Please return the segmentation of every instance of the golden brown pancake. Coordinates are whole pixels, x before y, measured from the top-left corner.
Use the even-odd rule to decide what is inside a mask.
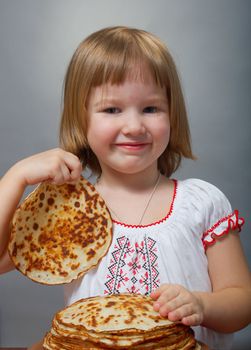
[[[24,201],[15,212],[8,251],[17,269],[32,280],[40,283],[53,285],[57,284],[68,283],[79,277],[98,264],[109,248],[112,238],[112,220],[104,201],[96,191],[93,185],[82,177],[76,185],[65,184],[61,185],[56,185],[46,182],[39,185]]]

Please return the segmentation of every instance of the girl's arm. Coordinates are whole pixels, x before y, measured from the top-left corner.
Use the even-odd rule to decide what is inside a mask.
[[[82,169],[79,159],[74,155],[60,149],[55,149],[40,153],[20,161],[11,168],[0,181],[0,273],[6,272],[12,269],[13,265],[8,257],[7,248],[9,238],[11,221],[15,211],[25,189],[29,185],[34,185],[44,181],[48,180],[56,184],[61,184],[67,182],[75,182],[80,176]]]
[[[9,271],[14,268],[14,267],[8,254],[7,249],[10,231],[10,224],[12,217],[25,189],[25,185],[18,175],[19,174],[15,171],[15,167],[12,167],[0,181],[0,273],[3,273]]]
[[[214,245],[210,246],[206,252],[208,260],[209,271],[213,292],[191,292],[179,285],[164,284],[151,295],[155,301],[154,306],[154,310],[159,311],[162,316],[168,316],[169,320],[176,321],[181,320],[184,324],[192,326],[201,325],[225,333],[236,331],[248,325],[251,321],[251,278],[247,263],[243,252],[238,234],[235,232],[230,232],[227,236],[217,240]]]
[[[10,257],[7,249],[6,249],[0,260],[0,274],[2,274],[11,271],[15,269],[15,267]]]
[[[238,234],[235,231],[227,235],[229,236],[223,238],[207,249],[206,253],[208,258],[209,269],[209,273],[212,284],[213,293],[198,293],[197,295],[201,300],[203,307],[203,325],[221,332],[234,332],[248,325],[251,321],[251,277]]]

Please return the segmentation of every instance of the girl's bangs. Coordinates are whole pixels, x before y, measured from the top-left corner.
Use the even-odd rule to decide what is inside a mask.
[[[118,85],[123,83],[128,78],[134,80],[140,80],[145,82],[149,77],[149,72],[151,77],[156,83],[158,85],[167,87],[167,72],[166,65],[160,60],[152,55],[152,57],[138,49],[138,50],[128,48],[122,51],[107,51],[103,58],[99,57],[99,63],[96,67],[96,70],[94,74],[93,86],[99,86],[108,83]]]

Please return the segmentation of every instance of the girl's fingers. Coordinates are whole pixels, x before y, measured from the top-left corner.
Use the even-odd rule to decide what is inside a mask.
[[[182,318],[182,323],[188,326],[196,326],[201,324],[202,322],[202,316],[201,316],[198,314],[193,314]]]
[[[81,174],[82,168],[80,161],[78,157],[68,152],[64,151],[60,149],[56,149],[52,154],[52,156],[49,167],[50,167],[50,181],[55,184],[60,185],[64,183],[69,183],[73,184],[78,180]]]
[[[171,285],[167,284],[164,284],[162,285],[157,289],[150,294],[151,297],[155,300],[159,298],[164,294],[167,295],[168,293],[172,294],[175,288],[175,286],[170,284]]]
[[[164,314],[165,312],[165,314],[171,310],[172,310],[171,307],[175,307],[179,302],[177,298],[179,294],[178,289],[173,286],[167,287],[167,286],[159,292],[161,292],[157,298],[154,300],[156,300],[153,305],[155,311],[159,311],[159,313],[162,307],[163,313]]]
[[[154,305],[153,303],[153,307],[155,311],[159,311],[160,305],[161,305],[158,301],[158,299],[162,293],[167,287],[169,285],[165,284],[163,285],[154,291],[150,294],[150,297],[155,300]]]
[[[66,182],[71,181],[71,174],[70,170],[67,166],[66,164],[62,163],[60,167],[61,169],[61,184],[66,183]]]
[[[59,164],[57,168],[53,171],[51,176],[50,178],[50,182],[57,185],[60,185],[70,180],[70,172],[66,165],[62,164]]]
[[[166,284],[157,289],[155,292],[151,293],[151,296],[155,301],[153,305],[154,310],[158,312],[161,316],[166,317],[172,321],[180,321],[187,325],[197,325],[201,324],[203,316],[200,305],[198,301],[194,295],[183,287],[179,285],[170,285]]]
[[[161,293],[157,300],[158,304],[159,302],[162,306],[162,304],[170,302],[172,300],[173,300],[179,296],[179,290],[173,286],[170,286]]]
[[[176,297],[165,303],[162,303],[159,308],[159,311],[162,316],[167,316],[167,313],[169,316],[169,313],[175,311],[175,312],[181,308],[182,307],[186,305],[186,301],[181,297]]]
[[[171,310],[168,314],[168,318],[172,321],[176,321],[181,320],[185,317],[187,317],[193,314],[194,313],[194,309],[192,305],[190,304],[183,304],[179,307],[178,307],[172,311]]]
[[[64,159],[68,168],[69,168],[71,177],[71,181],[74,181],[78,179],[79,178],[82,171],[82,165],[78,157],[68,152],[65,152],[64,157]]]
[[[162,291],[163,287],[162,289],[163,286],[160,287],[154,291],[150,294],[151,298],[155,300],[161,295]]]

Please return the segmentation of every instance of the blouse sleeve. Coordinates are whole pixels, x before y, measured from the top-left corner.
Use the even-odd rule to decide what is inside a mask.
[[[203,181],[201,181],[200,185],[201,189],[204,193],[203,197],[203,202],[202,204],[204,208],[205,230],[202,236],[202,241],[205,249],[209,246],[215,243],[216,239],[224,235],[228,234],[231,230],[236,230],[240,231],[242,226],[244,223],[244,219],[240,217],[237,209],[233,211],[229,202],[225,195],[216,187],[213,185]]]

